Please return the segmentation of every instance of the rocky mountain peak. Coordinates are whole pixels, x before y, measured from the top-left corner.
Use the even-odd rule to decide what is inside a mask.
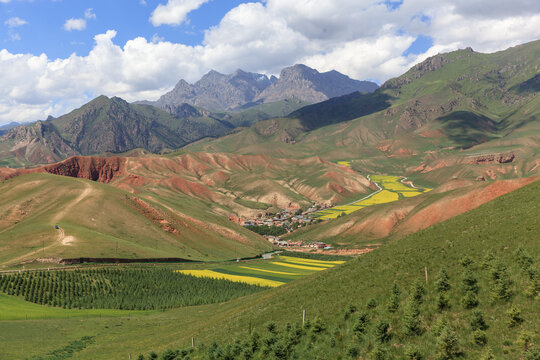
[[[150,104],[171,113],[175,113],[183,103],[212,111],[235,110],[252,103],[273,102],[289,99],[296,99],[312,103],[326,100],[330,98],[358,91],[367,92],[372,92],[378,87],[375,83],[355,80],[334,70],[322,73],[303,64],[296,64],[281,71],[279,79],[273,75],[269,77],[264,74],[248,72],[238,69],[229,75],[223,74],[215,70],[211,70],[195,83],[190,84],[184,80],[180,80],[172,91],[164,95],[156,102],[142,102],[146,104]]]
[[[288,67],[283,69],[280,74],[280,80],[298,79],[302,78],[307,79],[312,79],[316,77],[316,76],[320,74],[318,71],[307,66],[302,64],[295,64],[294,66]]]

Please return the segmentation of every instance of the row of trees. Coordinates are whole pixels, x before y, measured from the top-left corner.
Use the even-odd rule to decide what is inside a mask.
[[[99,269],[85,270],[29,272],[4,275],[0,276],[0,291],[10,295],[23,296],[25,300],[39,304],[70,308],[101,309],[151,310],[222,302],[259,291],[261,287],[247,284],[215,279],[195,277],[178,273],[168,269]]]

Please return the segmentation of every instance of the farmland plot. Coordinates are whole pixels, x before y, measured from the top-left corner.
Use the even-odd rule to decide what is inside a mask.
[[[291,281],[335,266],[344,263],[344,261],[333,261],[309,259],[281,255],[267,261],[247,265],[241,264],[204,270],[177,270],[181,273],[197,277],[207,277],[217,279],[225,279],[231,281],[270,287],[276,287],[282,285]]]
[[[427,188],[423,189],[409,186],[401,182],[404,177],[381,175],[371,175],[370,180],[379,187],[380,190],[362,199],[350,204],[338,206],[323,210],[316,213],[315,217],[323,220],[334,219],[340,216],[349,214],[368,206],[393,202],[404,198],[408,198],[420,195],[431,190]]]

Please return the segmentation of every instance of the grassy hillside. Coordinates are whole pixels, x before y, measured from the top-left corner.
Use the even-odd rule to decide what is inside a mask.
[[[214,259],[229,259],[259,254],[271,248],[263,238],[230,222],[222,217],[208,212],[208,205],[194,198],[177,194],[174,199],[162,198],[144,199],[111,186],[86,180],[45,174],[27,174],[0,183],[0,193],[4,194],[0,209],[0,265],[12,264],[35,258],[110,257],[135,258],[176,257],[195,260]],[[178,214],[189,213],[189,218]]]
[[[299,323],[304,308],[312,324],[318,316],[328,330],[320,335],[302,337],[296,351],[310,351],[314,357],[329,354],[345,358],[351,346],[357,346],[358,355],[372,357],[377,346],[375,325],[386,319],[390,325],[391,341],[383,344],[388,358],[403,357],[407,345],[414,345],[426,359],[435,359],[440,335],[436,330],[440,317],[448,322],[446,333],[455,334],[463,359],[479,359],[487,347],[473,344],[473,332],[470,324],[474,310],[481,310],[488,327],[485,331],[487,344],[496,358],[520,359],[525,348],[520,338],[528,337],[527,347],[540,341],[535,319],[539,316],[538,298],[527,295],[537,283],[540,225],[537,220],[540,182],[536,182],[464,214],[386,245],[347,263],[271,290],[222,304],[178,309],[161,314],[112,320],[104,319],[88,319],[82,324],[66,320],[0,322],[2,348],[6,355],[13,358],[47,354],[54,350],[63,348],[85,336],[92,336],[93,342],[76,354],[79,359],[121,357],[133,354],[187,347],[193,335],[197,344],[218,341],[221,347],[237,339],[246,340],[250,324],[255,331],[267,336],[263,325],[271,320],[275,322],[281,334],[286,322]],[[419,306],[422,333],[408,336],[404,329],[404,312],[412,294],[411,287],[416,281],[425,282],[425,267],[429,276],[422,302]],[[465,309],[461,301],[464,296],[463,279],[468,267],[478,281],[478,306],[474,309]],[[451,288],[447,292],[450,309],[437,311],[438,292],[435,280],[442,268],[447,272]],[[348,311],[350,305],[356,306],[359,312],[367,311],[370,319],[365,338],[357,342],[352,332],[360,314]],[[504,276],[508,297],[493,300],[493,292],[497,283],[492,276],[499,263],[507,267]],[[398,309],[394,314],[386,311],[393,283],[398,285],[401,292]],[[520,310],[523,321],[509,327],[507,313],[513,306]],[[534,265],[522,267],[524,251]],[[44,342],[40,334],[44,332],[52,334],[57,331]],[[336,342],[332,348],[332,334]],[[343,317],[349,312],[348,321]],[[40,347],[32,346],[37,341]]]
[[[540,40],[491,54],[481,54],[468,49],[437,55],[415,66],[402,76],[389,80],[373,94],[351,94],[299,109],[288,117],[260,122],[250,128],[212,141],[200,142],[188,147],[194,151],[221,151],[245,154],[272,153],[285,157],[303,157],[314,153],[330,161],[345,160],[352,161],[353,167],[364,172],[400,173],[427,178],[434,183],[443,183],[454,176],[471,179],[481,176],[492,178],[523,176],[537,170],[540,109],[538,101],[538,71],[540,55]],[[497,155],[502,153],[513,153],[512,164],[490,162],[479,168],[473,159],[480,155]]]
[[[393,203],[369,206],[344,216],[296,231],[286,236],[287,240],[298,241],[323,241],[339,248],[368,247],[379,246],[381,242],[400,238],[473,209],[497,197],[526,185],[538,178],[533,178],[508,180],[493,182],[478,182],[458,180],[454,180],[420,196],[403,199]]]

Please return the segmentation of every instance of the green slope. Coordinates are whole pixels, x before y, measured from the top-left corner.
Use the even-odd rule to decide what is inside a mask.
[[[477,53],[469,49],[434,56],[415,66],[402,76],[389,80],[373,94],[351,94],[299,109],[288,117],[259,122],[250,128],[212,141],[201,142],[188,147],[193,151],[220,151],[246,154],[269,153],[287,157],[303,157],[315,154],[329,160],[351,160],[358,170],[388,173],[415,173],[418,165],[444,161],[445,165],[457,163],[465,156],[483,153],[515,152],[518,167],[532,168],[537,157],[540,113],[537,70],[540,65],[540,40],[491,54]],[[431,180],[440,183],[449,179],[448,175],[432,176]],[[473,171],[469,177],[481,176],[482,171]],[[518,176],[524,175],[527,171],[520,170]]]
[[[46,174],[27,174],[0,183],[0,193],[4,194],[0,208],[0,265],[13,264],[36,258],[71,258],[75,257],[122,258],[152,258],[175,257],[195,260],[214,259],[228,259],[257,255],[272,247],[261,237],[208,211],[208,205],[194,198],[176,194],[174,199],[145,199],[107,185],[86,180]],[[214,230],[202,228],[202,223],[212,226]],[[177,211],[184,214],[189,214],[190,218],[178,215]],[[54,225],[59,225],[60,229],[55,229]],[[228,236],[229,231],[236,236]]]
[[[94,336],[95,342],[76,355],[81,359],[103,359],[169,348],[186,348],[194,335],[197,343],[215,340],[222,344],[232,341],[236,338],[245,339],[250,324],[257,332],[263,332],[263,324],[273,319],[281,329],[286,322],[300,322],[303,308],[307,311],[308,319],[321,318],[330,330],[342,325],[343,341],[335,348],[328,347],[331,334],[313,342],[312,354],[337,354],[340,349],[344,351],[354,341],[349,332],[354,322],[342,320],[344,312],[350,303],[363,310],[371,297],[380,305],[370,313],[372,320],[370,334],[373,330],[373,323],[386,316],[384,311],[392,284],[396,282],[403,292],[400,311],[387,318],[391,321],[393,336],[389,351],[390,358],[403,356],[404,344],[415,344],[429,360],[435,357],[436,340],[432,329],[440,315],[433,306],[436,296],[434,277],[444,267],[448,273],[452,287],[449,293],[451,308],[444,315],[455,329],[463,359],[478,359],[484,348],[471,345],[471,331],[468,323],[473,313],[461,306],[461,279],[464,269],[460,262],[466,255],[473,261],[472,269],[478,277],[480,309],[489,325],[486,331],[487,340],[496,358],[519,359],[523,351],[518,339],[521,333],[531,333],[531,344],[538,344],[537,320],[539,313],[538,298],[532,299],[525,294],[525,290],[532,282],[516,260],[516,251],[520,246],[531,255],[537,269],[538,263],[540,225],[537,220],[540,182],[536,182],[462,215],[389,244],[335,268],[301,279],[278,288],[216,306],[205,306],[180,309],[161,314],[120,320],[88,319],[82,325],[68,320],[34,321],[30,329],[27,322],[0,322],[2,350],[13,358],[47,353],[84,336]],[[428,268],[429,282],[423,304],[420,308],[424,334],[417,337],[402,336],[402,311],[409,286],[416,280],[425,281],[424,268]],[[488,254],[505,264],[510,275],[512,295],[508,301],[490,301],[490,271],[481,266]],[[505,313],[513,305],[518,306],[525,321],[514,327],[508,327]],[[43,332],[53,333],[38,349],[29,347]],[[371,350],[363,347],[371,341],[369,336],[365,343],[357,344],[363,355],[366,350],[372,355]],[[62,331],[53,334],[54,328]]]

